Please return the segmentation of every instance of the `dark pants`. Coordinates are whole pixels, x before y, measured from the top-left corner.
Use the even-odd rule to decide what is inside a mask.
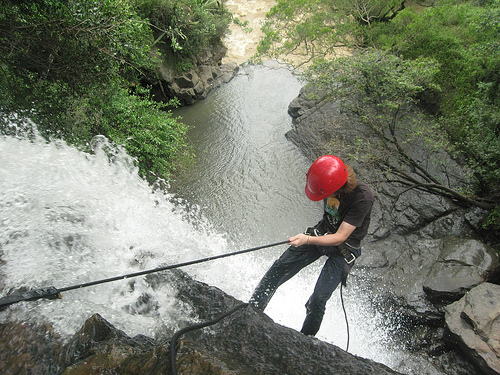
[[[348,265],[345,259],[340,253],[338,247],[321,247],[313,245],[306,245],[298,247],[289,247],[271,267],[261,280],[250,299],[249,303],[259,309],[264,310],[278,287],[291,278],[302,269],[315,261],[324,255],[328,256],[315,286],[314,292],[310,297],[306,304],[306,317],[301,332],[307,335],[315,335],[318,331],[322,322],[326,307],[326,303],[341,281],[343,272],[349,272],[351,265]],[[356,248],[353,252],[355,256],[360,256],[360,250]]]

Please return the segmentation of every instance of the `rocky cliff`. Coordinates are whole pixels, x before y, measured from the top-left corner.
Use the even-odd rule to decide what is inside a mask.
[[[367,126],[346,111],[340,101],[333,101],[319,95],[311,95],[311,88],[303,88],[300,94],[289,106],[289,113],[293,118],[293,128],[286,136],[312,160],[324,154],[332,153],[353,165],[360,179],[370,184],[375,192],[376,198],[370,231],[363,248],[363,254],[359,259],[352,275],[373,291],[382,313],[414,338],[407,348],[428,355],[442,369],[449,365],[438,363],[452,355],[458,363],[463,356],[470,359],[477,372],[496,375],[500,368],[500,346],[499,335],[500,309],[497,301],[499,260],[499,253],[473,237],[484,211],[473,207],[464,207],[453,200],[389,182],[383,178],[384,172],[375,164],[362,163],[363,157],[359,157],[359,144],[383,146],[383,141]],[[429,149],[418,140],[404,144],[405,152],[427,167],[439,178],[448,181],[451,187],[466,186],[466,172],[445,153]],[[377,152],[369,147],[362,148],[367,152]],[[438,158],[440,167],[431,161]]]
[[[156,100],[166,102],[173,98],[177,98],[181,106],[191,105],[197,101],[206,98],[209,92],[223,84],[229,82],[236,74],[239,68],[238,64],[231,62],[223,64],[221,62],[226,50],[223,46],[219,46],[212,51],[207,51],[201,56],[192,59],[192,68],[179,72],[171,62],[173,57],[168,49],[164,49],[160,51],[162,55],[161,63],[156,72],[150,72],[149,77],[144,80],[143,84],[152,87],[152,92]]]
[[[74,336],[64,340],[56,335],[50,326],[11,322],[0,324],[0,343],[3,349],[0,353],[0,373],[5,374],[134,374],[149,375],[178,373],[187,375],[256,374],[268,375],[273,374],[303,375],[330,374],[383,375],[398,374],[384,365],[352,355],[336,347],[277,324],[264,314],[244,304],[241,308],[219,322],[206,328],[189,331],[177,341],[157,341],[144,336],[130,337],[110,324],[98,315],[91,316]],[[196,322],[186,322],[187,326],[213,320],[241,303],[218,289],[193,280],[180,270],[174,270],[148,276],[148,283],[154,286],[164,283],[175,285],[178,299],[190,307],[198,318]],[[174,348],[174,367],[171,360],[171,348]]]

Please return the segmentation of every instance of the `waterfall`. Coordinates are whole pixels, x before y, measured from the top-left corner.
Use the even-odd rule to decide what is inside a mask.
[[[304,197],[303,186],[309,162],[285,139],[284,134],[291,126],[285,108],[301,87],[289,71],[258,68],[238,77],[228,86],[199,104],[204,121],[211,115],[206,106],[212,106],[220,114],[225,105],[220,102],[220,95],[235,98],[234,89],[243,95],[239,107],[232,102],[233,113],[226,109],[223,117],[236,128],[230,133],[239,137],[234,144],[218,140],[214,143],[214,158],[207,150],[195,168],[205,175],[187,176],[166,192],[156,191],[138,176],[134,161],[122,149],[111,146],[103,137],[96,137],[92,143],[93,153],[85,153],[61,141],[47,142],[39,138],[0,137],[0,297],[20,288],[36,289],[51,286],[58,288],[202,258],[283,240],[317,221],[322,207]],[[65,292],[60,300],[42,300],[20,303],[0,313],[0,322],[34,320],[49,322],[62,336],[74,334],[92,314],[97,313],[130,336],[140,334],[163,339],[195,317],[192,311],[175,298],[175,284],[151,288],[143,276]],[[343,292],[350,330],[350,353],[372,359],[409,374],[439,374],[423,361],[411,358],[393,342],[382,317],[370,304],[371,294],[348,280],[348,286]],[[182,268],[194,278],[217,287],[246,303],[262,275],[287,246],[273,248]],[[265,312],[277,323],[300,330],[305,314],[304,305],[313,289],[323,262],[317,262],[280,287]],[[328,303],[327,310],[318,338],[345,349],[347,339],[346,322],[337,290]],[[220,164],[221,144],[241,153]],[[254,82],[261,75],[275,77],[266,85]],[[193,129],[208,137],[208,131]],[[213,172],[211,163],[215,163],[217,173]]]
[[[50,286],[58,288],[194,259],[227,250],[227,242],[222,235],[211,230],[208,223],[200,220],[196,229],[184,219],[185,214],[172,197],[166,193],[154,192],[138,175],[132,159],[119,149],[111,150],[104,140],[95,143],[95,154],[84,153],[59,141],[51,142],[3,137],[0,141],[0,280],[3,297],[10,290],[25,288],[35,289]],[[37,317],[48,320],[63,334],[73,334],[91,314],[98,313],[131,336],[139,333],[156,336],[163,326],[176,327],[178,317],[190,311],[177,311],[174,288],[167,285],[155,291],[146,285],[143,278],[135,278],[63,293],[62,300],[43,300],[21,303],[8,314],[2,313],[1,318],[23,320]],[[138,315],[133,306],[146,292],[154,297],[148,304],[159,307]]]

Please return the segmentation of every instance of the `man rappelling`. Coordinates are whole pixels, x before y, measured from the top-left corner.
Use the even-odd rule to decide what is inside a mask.
[[[277,289],[281,285],[307,266],[323,256],[327,257],[312,294],[306,304],[306,317],[301,330],[302,334],[315,336],[319,329],[325,312],[327,301],[340,283],[345,283],[348,274],[354,263],[355,259],[361,255],[361,241],[367,235],[374,198],[372,192],[366,184],[357,180],[353,169],[336,156],[326,155],[317,159],[311,166],[307,174],[305,192],[308,198],[314,201],[324,200],[324,212],[322,220],[302,233],[289,238],[290,247],[275,262],[264,276],[254,291],[249,303],[259,309],[264,310]]]
[[[326,303],[340,283],[345,284],[347,276],[355,261],[361,254],[361,241],[367,234],[374,197],[370,189],[365,183],[357,181],[355,173],[351,166],[345,164],[339,157],[326,155],[317,159],[311,166],[307,174],[305,192],[308,198],[314,201],[324,200],[324,217],[313,227],[309,227],[306,231],[289,238],[288,240],[206,258],[156,268],[60,288],[51,287],[19,293],[0,298],[0,311],[13,304],[23,301],[33,301],[43,298],[54,299],[61,298],[62,292],[176,268],[258,250],[287,243],[291,245],[271,267],[257,286],[248,304],[263,311],[278,287],[295,275],[303,268],[309,265],[323,256],[327,257],[312,294],[306,304],[306,316],[301,332],[307,335],[316,335],[320,327],[325,311]]]

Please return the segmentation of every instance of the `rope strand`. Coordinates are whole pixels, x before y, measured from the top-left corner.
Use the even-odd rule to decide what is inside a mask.
[[[11,295],[6,297],[0,298],[0,311],[4,309],[8,306],[21,301],[32,301],[44,298],[54,299],[57,298],[61,298],[60,293],[67,291],[91,286],[130,278],[186,266],[200,263],[227,257],[251,252],[262,249],[276,246],[288,243],[290,241],[284,241],[268,244],[234,252],[217,255],[205,258],[157,268],[113,277],[75,285],[61,288],[50,287],[29,291],[15,295]]]
[[[226,317],[232,314],[240,309],[248,306],[248,303],[243,303],[234,307],[230,310],[218,317],[210,321],[201,323],[186,327],[176,332],[172,338],[170,343],[171,365],[171,371],[172,375],[177,375],[176,356],[177,352],[176,349],[176,345],[179,338],[184,334],[190,331],[206,327],[217,323]]]

